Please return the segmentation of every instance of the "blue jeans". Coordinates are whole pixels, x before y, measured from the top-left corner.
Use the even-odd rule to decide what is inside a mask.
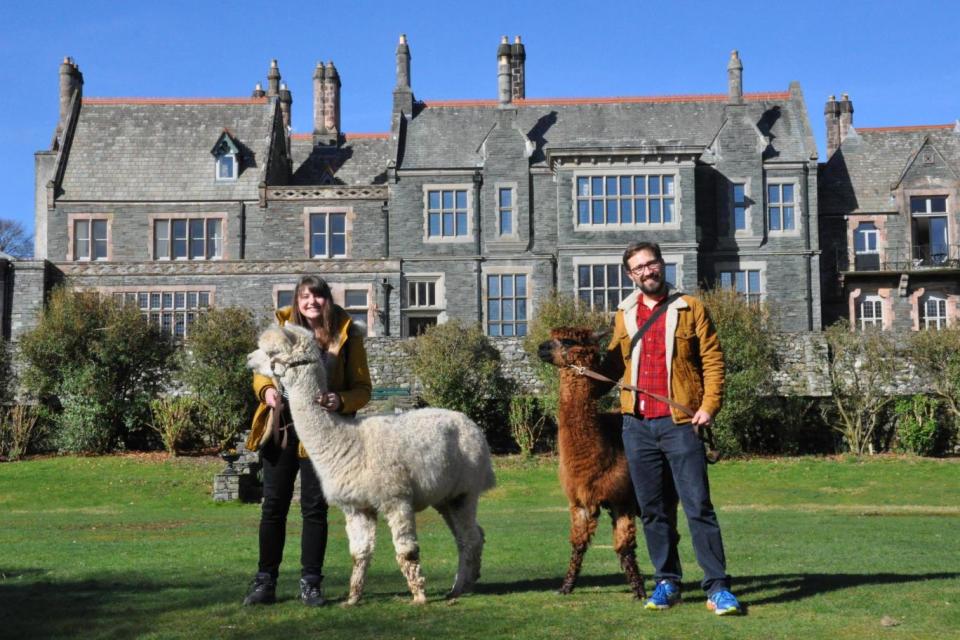
[[[641,519],[649,555],[655,569],[654,580],[668,579],[680,583],[682,570],[677,548],[680,537],[677,530],[677,505],[682,504],[688,523],[697,560],[704,573],[702,587],[709,594],[729,589],[730,577],[726,572],[726,564],[720,528],[710,497],[704,448],[690,424],[676,425],[671,418],[639,419],[630,415],[623,415],[623,439],[630,472],[641,513]]]

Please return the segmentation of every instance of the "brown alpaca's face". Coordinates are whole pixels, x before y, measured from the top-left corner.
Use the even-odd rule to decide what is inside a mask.
[[[540,344],[538,348],[538,357],[545,362],[560,367],[571,365],[592,366],[598,351],[598,347],[595,336],[590,330],[562,328],[553,330],[551,334],[551,339]]]

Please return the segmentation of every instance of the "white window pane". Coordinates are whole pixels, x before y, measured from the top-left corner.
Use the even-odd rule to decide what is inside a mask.
[[[75,258],[90,258],[89,247],[89,220],[76,221],[74,230],[75,238],[75,243],[74,252]]]
[[[169,243],[169,220],[156,220],[154,228],[155,239],[154,254],[156,258],[170,258]]]

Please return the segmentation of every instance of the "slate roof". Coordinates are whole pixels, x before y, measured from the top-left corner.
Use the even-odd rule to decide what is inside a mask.
[[[328,150],[314,149],[311,134],[294,134],[291,141],[291,153],[293,161],[293,184],[300,185],[343,184],[357,185],[383,184],[386,180],[386,172],[387,164],[391,157],[391,143],[389,134],[346,134],[344,143],[338,148]]]
[[[854,129],[822,168],[820,179],[820,212],[826,214],[897,212],[897,204],[891,201],[891,189],[897,184],[908,165],[927,139],[954,169],[960,174],[960,134],[955,129],[955,125],[931,125],[926,126],[891,127]]]
[[[267,161],[275,105],[266,99],[86,99],[82,103],[61,186],[65,200],[126,200],[143,201],[256,199],[263,163]],[[240,174],[235,182],[217,182],[214,178],[214,160],[210,150],[226,129],[241,146]]]
[[[517,110],[518,127],[543,151],[556,148],[615,147],[649,145],[691,146],[706,147],[713,139],[723,122],[727,95],[707,95],[640,98],[556,99],[517,100],[513,105]],[[474,167],[483,163],[481,143],[497,122],[497,101],[423,102],[407,126],[406,141],[402,162],[402,168]],[[806,149],[810,137],[805,125],[803,100],[793,100],[789,92],[745,95],[750,116],[763,132],[771,135],[778,159],[808,161],[812,150]],[[534,162],[545,162],[541,153],[534,157]]]

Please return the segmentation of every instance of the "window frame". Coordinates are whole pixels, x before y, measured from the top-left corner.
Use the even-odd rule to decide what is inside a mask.
[[[655,169],[633,169],[612,167],[601,169],[580,169],[573,171],[571,178],[571,213],[574,232],[594,232],[602,230],[677,230],[681,228],[683,183],[679,167],[660,166]],[[650,202],[653,198],[660,203],[660,222],[650,222]],[[673,203],[671,222],[663,222],[664,201],[669,198]],[[623,201],[631,201],[631,222],[623,222]],[[644,203],[644,222],[636,222],[636,205],[641,199]],[[587,216],[589,222],[580,222],[580,203],[581,199],[588,203]],[[616,201],[617,222],[607,222],[610,211],[609,201]],[[650,194],[650,178],[659,177],[659,194]],[[600,213],[604,219],[600,222],[594,222],[595,202],[603,203]],[[610,179],[616,179],[617,195],[613,197],[607,194]],[[664,193],[663,182],[664,177],[672,178],[672,194]],[[644,178],[644,194],[636,194],[636,178]],[[585,179],[589,189],[589,194],[580,195],[580,179]],[[600,178],[603,195],[594,195],[594,181]],[[622,194],[623,179],[629,179],[631,194]]]
[[[212,285],[179,285],[133,286],[105,287],[97,290],[104,295],[109,295],[124,302],[132,301],[137,304],[138,308],[145,319],[175,340],[182,341],[188,337],[190,326],[200,314],[215,306],[216,298],[216,287]],[[182,315],[183,335],[177,335],[177,328]],[[177,294],[183,294],[183,305],[178,307]],[[140,295],[147,295],[145,308],[140,302]],[[191,296],[195,296],[196,302],[195,306],[188,306]],[[200,304],[205,294],[207,299],[205,305]],[[155,295],[158,303],[155,307],[152,303]],[[170,300],[169,306],[164,302],[168,296]],[[167,317],[171,318],[169,324],[165,324]]]
[[[731,237],[745,237],[752,236],[752,205],[754,201],[752,194],[752,178],[727,177],[730,187],[727,194],[726,209],[726,236]],[[739,207],[743,209],[744,224],[743,228],[736,228],[736,211]],[[736,190],[738,186],[743,188],[743,201],[736,200]]]
[[[67,242],[66,260],[78,262],[108,262],[113,259],[112,240],[112,214],[99,214],[81,213],[68,215]],[[105,222],[105,255],[101,257],[94,257],[95,248],[94,227],[97,222]],[[77,231],[79,224],[87,227],[87,257],[79,257],[77,249],[78,235]]]
[[[220,154],[215,157],[214,170],[214,174],[215,182],[224,183],[237,182],[239,175],[239,161],[237,153],[230,152]],[[220,170],[224,160],[230,160],[232,164],[232,168],[231,175],[226,177],[221,176]]]
[[[148,215],[148,254],[151,260],[158,261],[213,261],[227,259],[227,226],[228,216],[224,213],[207,213],[156,213]],[[183,257],[174,257],[173,234],[174,222],[184,221],[186,235],[184,236],[186,255]],[[192,244],[195,239],[191,234],[191,222],[203,221],[203,243],[204,255],[200,257],[192,255]],[[219,240],[220,246],[220,255],[207,256],[210,241],[215,238],[208,235],[211,221],[219,222],[220,232]],[[167,256],[158,256],[158,225],[167,222]]]
[[[925,330],[931,330],[931,324],[935,323],[937,325],[932,330],[938,330],[950,327],[949,301],[949,297],[945,294],[939,291],[934,291],[925,294],[920,297],[918,301],[919,308],[918,313],[920,324],[920,329]],[[927,314],[929,302],[938,303],[938,314],[932,317]],[[942,306],[942,315],[939,314],[941,304]]]
[[[760,261],[743,261],[741,262],[724,262],[715,264],[715,286],[723,286],[723,274],[731,274],[731,282],[735,291],[740,295],[744,295],[749,302],[756,303],[763,303],[768,297],[768,283],[766,273],[767,263]],[[758,272],[759,293],[753,293],[750,289],[750,272]],[[744,294],[737,290],[736,276],[738,272],[743,272],[747,290]],[[755,295],[755,299],[750,298]]]
[[[528,334],[534,311],[534,286],[532,268],[511,266],[491,267],[482,270],[482,293],[483,307],[482,311],[484,331],[488,337],[524,338]],[[500,277],[498,286],[502,292],[502,277],[507,276],[513,276],[513,291],[516,292],[516,276],[525,276],[525,295],[521,298],[515,294],[506,298],[502,294],[491,299],[489,283],[490,277]],[[490,302],[495,299],[501,301],[499,319],[492,321],[500,328],[509,323],[513,328],[513,334],[504,336],[502,332],[495,335],[491,333]],[[524,320],[516,319],[517,306],[513,306],[514,316],[511,320],[503,320],[502,303],[504,299],[516,301],[517,300],[524,299]],[[523,324],[523,334],[517,333],[517,328],[519,324]]]
[[[352,245],[354,212],[352,207],[321,206],[323,207],[305,207],[303,213],[304,237],[304,254],[308,260],[340,260],[352,258]],[[344,254],[330,255],[332,246],[330,227],[331,215],[343,214],[344,218],[344,228],[343,232],[344,246]],[[324,234],[326,254],[313,254],[313,230],[312,221],[314,215],[326,215],[325,232]]]
[[[495,235],[497,239],[506,240],[519,240],[518,207],[517,201],[518,185],[516,182],[497,182],[494,186],[494,196],[493,209],[496,213],[495,219],[496,229]],[[503,229],[503,215],[504,211],[509,211],[511,216],[511,223],[510,230],[504,234]],[[501,201],[501,193],[506,190],[510,192],[511,204],[507,207],[502,206]]]
[[[878,327],[883,331],[884,325],[884,299],[877,293],[862,296],[856,303],[856,321],[858,330],[863,331],[867,330],[867,326]],[[869,319],[865,317],[864,310],[867,304],[873,305],[873,311],[874,315]],[[879,315],[875,312],[879,308]]]
[[[768,177],[765,182],[764,189],[764,204],[766,233],[771,236],[781,236],[800,235],[802,228],[802,199],[799,179],[793,178]],[[793,194],[792,204],[793,212],[793,227],[787,229],[783,227],[783,211],[785,204],[783,197],[783,186],[792,186]],[[780,209],[780,229],[772,229],[773,216],[771,210],[772,206]],[[773,204],[770,199],[770,187],[778,187],[779,200]]]
[[[604,291],[605,305],[609,303],[608,292],[612,290],[608,285],[601,289],[594,286],[592,269],[596,267],[608,267],[614,265],[619,266],[621,277],[626,277],[629,284],[630,293],[622,294],[628,288],[624,286],[616,288],[621,291],[620,302],[639,288],[626,275],[622,262],[622,255],[591,256],[581,255],[572,257],[572,276],[573,296],[578,305],[584,301],[580,295],[581,289],[588,289],[592,291]],[[673,267],[675,272],[673,286],[676,290],[682,290],[684,256],[675,254],[663,254],[665,266],[665,276],[668,267]],[[583,266],[591,268],[591,287],[581,287],[580,270]],[[590,296],[590,308],[596,311],[593,296]],[[614,313],[617,309],[616,304],[614,307],[603,311],[607,313]],[[606,270],[604,274],[606,281],[608,274]]]
[[[423,234],[422,238],[424,243],[466,243],[473,242],[475,238],[474,205],[474,187],[472,183],[452,183],[448,184],[434,183],[422,184]],[[443,235],[444,215],[448,210],[443,203],[443,194],[446,190],[454,192],[452,210],[454,231],[454,235]],[[431,213],[438,213],[440,217],[440,235],[430,235],[430,221]],[[462,211],[465,215],[465,235],[456,235],[458,214]],[[429,200],[431,192],[440,192],[440,209],[431,208]],[[465,208],[457,207],[456,194],[459,190],[465,192]]]

